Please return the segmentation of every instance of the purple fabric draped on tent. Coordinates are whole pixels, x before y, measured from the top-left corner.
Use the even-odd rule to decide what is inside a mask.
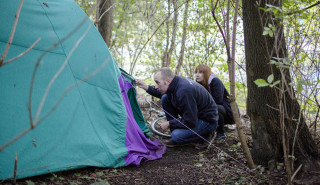
[[[125,145],[128,150],[128,154],[124,159],[127,165],[132,164],[139,165],[142,160],[148,161],[149,160],[153,160],[161,158],[166,151],[166,146],[160,143],[156,140],[152,141],[147,138],[146,137],[141,130],[135,120],[132,111],[129,100],[126,91],[127,90],[133,87],[122,75],[118,80],[122,93],[123,100],[126,108],[127,114],[127,119],[126,134]]]

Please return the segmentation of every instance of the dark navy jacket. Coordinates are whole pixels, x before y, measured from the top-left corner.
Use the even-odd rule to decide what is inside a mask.
[[[235,124],[234,119],[232,111],[228,98],[229,94],[225,87],[219,78],[215,77],[216,78],[213,78],[209,84],[210,92],[213,98],[217,105],[222,105],[226,110],[227,115],[227,119],[225,120],[225,124]]]
[[[216,124],[218,120],[218,113],[217,106],[215,102],[210,94],[203,86],[192,80],[184,77],[175,76],[170,84],[166,93],[173,106],[177,109],[181,118],[178,119],[184,124],[191,128],[195,127],[197,124],[199,119],[209,123]],[[161,98],[161,93],[154,88],[153,86],[149,86],[147,92],[152,95]],[[170,123],[170,128],[186,128],[180,124],[177,120],[173,119],[169,121]]]

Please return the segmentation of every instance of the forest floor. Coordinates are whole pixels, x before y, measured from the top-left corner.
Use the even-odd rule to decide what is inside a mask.
[[[162,158],[157,160],[144,162],[139,166],[133,166],[121,167],[116,169],[91,167],[45,175],[24,179],[18,180],[16,184],[25,184],[30,185],[37,184],[69,184],[73,185],[86,184],[96,185],[109,184],[184,184],[278,184],[287,184],[286,174],[282,163],[278,164],[272,171],[266,167],[259,167],[254,170],[250,170],[247,166],[246,160],[240,145],[239,138],[236,130],[226,132],[226,139],[217,141],[209,148],[204,148],[200,149],[193,146],[183,146],[171,148],[167,148],[166,152]],[[250,148],[251,143],[250,123],[247,117],[243,116],[241,117],[244,128],[244,132],[247,136],[248,144]],[[12,184],[9,182],[1,182],[4,184]],[[147,113],[146,110],[143,109],[143,113]],[[304,183],[294,183],[297,184],[306,184]],[[153,135],[150,138],[155,139]]]

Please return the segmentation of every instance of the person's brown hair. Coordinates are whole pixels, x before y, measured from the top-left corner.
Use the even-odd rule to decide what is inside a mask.
[[[161,73],[162,79],[163,81],[164,79],[164,81],[168,78],[172,80],[173,79],[175,75],[171,69],[167,67],[162,67],[164,68],[161,68],[157,70],[156,70],[154,74],[158,73],[159,72]]]
[[[210,76],[212,72],[211,73],[211,68],[208,66],[204,64],[199,64],[195,69],[195,74],[198,71],[202,73],[203,73],[204,80],[203,81],[201,84],[209,91],[209,86],[208,81]]]

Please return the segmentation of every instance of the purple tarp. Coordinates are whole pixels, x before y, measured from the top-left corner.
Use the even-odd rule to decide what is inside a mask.
[[[139,165],[142,160],[153,160],[161,158],[166,151],[165,145],[161,144],[157,140],[151,141],[145,136],[136,122],[133,115],[129,100],[126,91],[127,90],[133,87],[122,75],[118,80],[122,93],[123,100],[126,108],[127,114],[127,121],[126,134],[125,145],[128,150],[128,155],[123,159],[126,161],[126,165],[132,164]]]

